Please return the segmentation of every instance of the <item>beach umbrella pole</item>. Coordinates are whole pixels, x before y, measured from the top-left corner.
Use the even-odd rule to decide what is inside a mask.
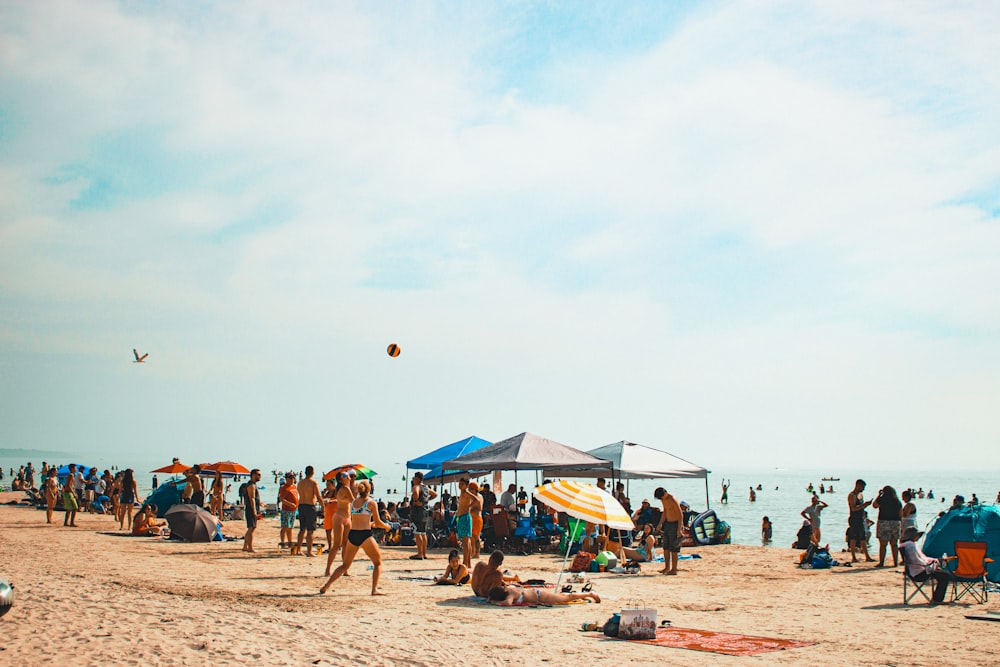
[[[556,592],[560,591],[561,579],[565,571],[565,566],[568,559],[568,556],[572,546],[573,540],[571,539],[572,535],[572,529],[568,527],[567,530],[567,548],[557,581],[556,588],[555,587]]]

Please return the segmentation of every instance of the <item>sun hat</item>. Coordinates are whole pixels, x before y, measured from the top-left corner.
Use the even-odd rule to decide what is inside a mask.
[[[924,533],[920,531],[914,526],[908,526],[903,532],[901,537],[901,541],[915,541],[920,538]]]

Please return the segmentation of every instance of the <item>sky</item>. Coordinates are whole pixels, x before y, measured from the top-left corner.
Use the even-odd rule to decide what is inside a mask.
[[[472,434],[494,442],[527,430],[583,450],[625,439],[662,449],[719,472],[739,467],[995,469],[1000,423],[1000,5],[976,2],[635,2],[288,2],[93,2],[0,3],[0,447],[52,450],[108,462],[233,459],[252,467],[391,466]],[[133,364],[133,348],[150,357]]]

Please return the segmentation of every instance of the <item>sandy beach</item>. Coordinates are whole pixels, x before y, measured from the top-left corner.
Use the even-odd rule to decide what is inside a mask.
[[[413,548],[384,547],[383,597],[370,597],[369,561],[357,560],[349,577],[338,581],[326,596],[318,596],[325,559],[277,555],[278,521],[266,519],[256,533],[257,554],[242,554],[240,541],[200,544],[122,536],[110,516],[79,515],[77,529],[63,527],[60,513],[46,526],[44,511],[0,505],[0,576],[16,585],[16,605],[0,621],[0,664],[49,664],[70,659],[75,664],[178,664],[457,665],[616,664],[683,664],[976,665],[1000,663],[1000,649],[992,636],[1000,631],[1000,624],[967,620],[965,614],[1000,608],[997,604],[901,605],[901,570],[862,565],[813,571],[793,567],[797,552],[787,549],[729,545],[688,550],[702,559],[682,562],[680,576],[664,577],[648,564],[640,575],[590,574],[603,604],[503,608],[474,601],[468,588],[439,587],[402,577],[430,577],[444,569],[446,552],[438,550],[426,561],[409,561]],[[602,622],[631,598],[641,598],[674,626],[816,643],[810,646],[741,657],[612,640],[579,630],[585,622]],[[521,576],[556,581],[562,558],[553,554],[509,555],[504,565]],[[236,521],[227,526],[227,535],[242,535],[242,526]],[[3,503],[18,494],[1,494]]]

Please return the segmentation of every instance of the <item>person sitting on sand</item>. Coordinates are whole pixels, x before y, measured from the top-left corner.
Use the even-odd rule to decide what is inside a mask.
[[[621,553],[626,559],[637,562],[651,562],[655,557],[655,538],[653,534],[653,528],[652,524],[647,523],[642,525],[642,533],[635,538],[637,543],[636,548],[621,547]]]
[[[796,541],[792,544],[792,548],[799,549],[807,549],[812,541],[813,531],[810,523],[807,518],[803,523],[802,527],[798,531],[796,537]]]
[[[553,604],[566,604],[580,600],[591,600],[597,603],[601,602],[600,597],[592,591],[577,593],[559,593],[542,588],[524,588],[514,585],[507,585],[502,587],[498,586],[492,587],[487,594],[488,599],[495,602],[502,606]]]
[[[163,523],[157,521],[157,505],[149,504],[136,513],[132,525],[131,533],[135,536],[154,536],[160,534]]]
[[[434,579],[436,585],[465,585],[470,579],[470,575],[468,570],[465,565],[461,562],[461,557],[457,549],[452,549],[449,554],[447,567],[443,576],[439,577],[435,576]]]
[[[505,559],[502,551],[495,550],[486,563],[480,562],[476,563],[471,575],[470,583],[474,594],[480,597],[486,597],[490,589],[496,587],[501,587],[508,583],[521,581],[517,575],[510,576],[502,573],[500,567]]]
[[[381,553],[372,531],[373,526],[389,531],[390,527],[379,517],[377,505],[369,496],[370,490],[369,482],[362,481],[357,484],[358,497],[350,503],[351,528],[347,536],[347,542],[343,550],[343,561],[321,588],[319,594],[325,594],[333,583],[348,571],[359,549],[363,549],[373,564],[371,595],[384,595],[378,587],[382,566]]]

